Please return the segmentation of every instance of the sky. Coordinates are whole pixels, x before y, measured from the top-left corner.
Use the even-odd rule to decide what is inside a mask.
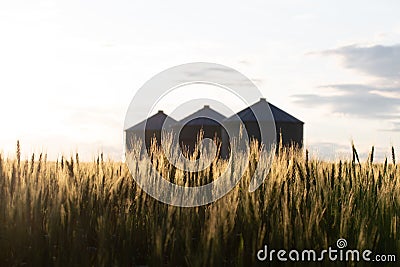
[[[13,157],[17,139],[21,142],[23,157],[28,158],[32,152],[46,152],[50,159],[79,152],[82,159],[91,160],[101,151],[110,159],[121,160],[123,152],[123,133],[125,114],[136,91],[154,75],[170,67],[191,62],[211,62],[226,65],[239,71],[251,79],[270,102],[305,122],[304,135],[305,146],[316,156],[325,159],[348,158],[352,140],[358,149],[362,159],[366,159],[371,146],[375,146],[376,158],[382,159],[389,154],[392,145],[400,155],[400,22],[398,14],[400,2],[394,1],[171,1],[52,1],[0,1],[0,111],[1,115],[0,154]],[[158,108],[168,111],[182,99],[171,97]],[[188,88],[186,92],[194,97],[199,90]]]

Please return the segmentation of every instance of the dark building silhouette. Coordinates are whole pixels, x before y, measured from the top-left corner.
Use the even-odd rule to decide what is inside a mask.
[[[142,132],[145,128],[145,140],[146,148],[150,148],[152,140],[156,139],[158,145],[161,144],[161,131],[164,124],[165,124],[164,128],[171,128],[169,127],[177,122],[175,120],[167,115],[160,109],[156,114],[129,128],[125,130],[126,146],[127,150],[130,150],[132,148],[131,143],[135,137],[142,139]]]
[[[303,122],[291,115],[272,104],[267,102],[263,97],[258,102],[244,109],[236,114],[243,122],[246,128],[249,138],[253,138],[261,141],[260,126],[269,127],[271,124],[267,121],[258,121],[252,110],[254,110],[256,114],[261,114],[270,108],[274,120],[276,133],[276,141],[279,142],[281,137],[283,146],[296,146],[300,148],[303,146],[303,128],[304,122]],[[232,123],[237,122],[238,118],[233,115],[225,120],[226,123]]]
[[[141,133],[145,128],[145,143],[147,148],[150,147],[152,140],[156,139],[158,145],[161,144],[161,130],[163,125],[177,134],[180,128],[182,128],[179,134],[179,144],[183,150],[193,151],[201,130],[203,133],[203,138],[208,138],[219,141],[221,145],[221,149],[220,156],[225,158],[229,156],[229,139],[226,131],[220,122],[226,126],[238,123],[238,116],[244,124],[249,138],[261,140],[260,127],[269,127],[273,125],[270,121],[258,121],[252,110],[257,114],[264,114],[270,108],[275,126],[276,142],[282,141],[283,146],[295,146],[299,148],[303,147],[303,122],[272,104],[267,102],[263,97],[258,102],[243,110],[228,118],[206,105],[201,109],[186,117],[178,122],[161,111],[136,125],[126,130],[126,138],[127,150],[131,149],[130,142],[134,136],[141,138]],[[272,120],[267,115],[264,120]]]
[[[182,128],[179,134],[179,143],[182,149],[186,149],[190,152],[193,152],[201,130],[204,138],[209,138],[215,140],[222,141],[222,136],[225,131],[221,124],[226,117],[218,112],[212,109],[209,105],[205,105],[203,108],[184,118],[177,123],[173,127],[175,134],[182,126]]]

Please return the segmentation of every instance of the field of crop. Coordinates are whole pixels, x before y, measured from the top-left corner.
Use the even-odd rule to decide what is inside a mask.
[[[252,156],[249,169],[236,187],[226,196],[214,203],[194,208],[178,208],[161,203],[149,196],[136,185],[124,163],[103,160],[103,154],[92,162],[79,162],[79,155],[61,159],[56,162],[48,162],[45,155],[33,155],[29,160],[21,159],[18,145],[16,159],[0,157],[0,266],[134,266],[138,265],[159,266],[236,266],[269,265],[257,261],[256,252],[265,245],[278,249],[310,249],[321,250],[335,245],[338,238],[346,238],[349,248],[370,249],[375,253],[396,254],[400,258],[400,164],[396,165],[395,152],[385,163],[374,163],[372,151],[368,161],[360,163],[353,147],[353,158],[332,163],[309,158],[307,152],[290,149],[279,152],[264,183],[253,193],[248,192],[249,172],[257,162]],[[208,178],[219,174],[225,163],[219,160],[210,168],[196,175],[174,172],[157,151],[153,151],[157,168],[177,178],[184,177],[185,181]],[[319,263],[324,266],[330,261]]]

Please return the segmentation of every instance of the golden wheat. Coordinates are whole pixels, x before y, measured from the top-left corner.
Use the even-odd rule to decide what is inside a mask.
[[[396,253],[400,251],[399,227],[400,205],[400,166],[395,163],[394,148],[391,163],[373,163],[373,149],[366,163],[360,162],[353,145],[353,160],[331,163],[309,158],[308,154],[300,150],[283,148],[276,157],[265,181],[258,190],[250,194],[247,190],[252,170],[257,162],[257,149],[253,146],[249,167],[238,185],[226,196],[214,203],[196,208],[182,208],[165,205],[151,198],[138,187],[125,165],[119,162],[104,161],[102,154],[93,162],[80,162],[78,154],[67,160],[64,156],[58,162],[48,162],[45,155],[32,155],[31,160],[20,160],[20,146],[18,142],[16,159],[5,159],[0,154],[0,266],[130,266],[139,265],[162,266],[248,266],[258,264],[255,253],[265,244],[277,248],[303,248],[324,249],[333,244],[341,237],[346,238],[352,248],[369,249],[375,252]],[[159,150],[152,148],[153,164],[169,179],[178,184],[190,186],[206,183],[220,175],[227,164],[222,160],[214,160],[211,167],[197,174],[183,172],[170,165]]]

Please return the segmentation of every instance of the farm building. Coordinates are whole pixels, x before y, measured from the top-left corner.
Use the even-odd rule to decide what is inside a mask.
[[[225,116],[214,110],[208,105],[205,105],[203,108],[184,118],[175,124],[173,127],[174,132],[178,132],[180,127],[181,129],[179,136],[179,143],[183,149],[187,149],[191,152],[193,151],[199,135],[201,130],[203,134],[203,138],[209,138],[215,140],[221,141],[224,134],[225,130],[221,125],[226,118]]]
[[[135,136],[137,138],[142,138],[142,133],[145,128],[145,140],[146,148],[150,148],[152,140],[156,139],[157,144],[161,144],[161,131],[164,124],[167,129],[177,121],[167,115],[160,109],[156,114],[129,128],[125,130],[126,146],[128,152],[131,148],[131,142]]]
[[[244,109],[236,114],[242,121],[246,128],[249,138],[253,138],[259,140],[261,139],[260,135],[260,130],[259,125],[264,126],[268,126],[268,121],[257,121],[253,111],[258,114],[260,114],[264,111],[270,108],[274,120],[276,133],[276,141],[279,142],[281,137],[283,146],[296,146],[300,148],[303,146],[303,127],[304,123],[298,119],[268,102],[262,97],[258,102],[249,107]],[[226,123],[232,123],[237,122],[238,118],[233,115],[225,120]],[[267,119],[269,119],[267,115]]]
[[[298,119],[268,102],[262,97],[258,102],[228,118],[206,105],[201,109],[186,117],[178,122],[161,111],[136,125],[126,130],[127,149],[131,149],[130,142],[133,136],[140,137],[144,128],[145,130],[145,138],[146,148],[150,147],[152,139],[156,138],[157,144],[161,144],[161,131],[163,124],[175,133],[179,132],[179,143],[184,150],[193,151],[201,130],[203,133],[203,138],[209,138],[221,142],[221,149],[220,156],[225,157],[229,157],[229,140],[226,129],[221,125],[229,126],[238,123],[239,117],[246,129],[249,138],[260,140],[261,136],[260,127],[267,127],[273,131],[270,127],[272,125],[272,119],[267,116],[261,116],[261,120],[265,119],[267,121],[257,121],[253,111],[257,114],[262,114],[270,108],[275,126],[276,142],[282,141],[283,146],[296,146],[300,148],[303,146],[303,127],[304,123]]]

